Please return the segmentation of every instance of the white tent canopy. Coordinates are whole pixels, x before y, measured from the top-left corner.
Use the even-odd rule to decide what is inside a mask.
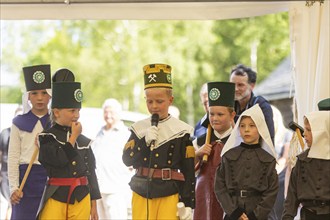
[[[295,82],[295,96],[297,111],[296,119],[299,124],[302,124],[304,114],[313,110],[317,110],[317,103],[322,99],[330,97],[329,83],[330,79],[329,66],[329,1],[325,0],[323,4],[315,3],[312,7],[307,7],[305,1],[245,1],[241,2],[237,1],[173,1],[133,1],[135,0],[117,1],[105,0],[101,1],[67,0],[63,1],[55,0],[34,0],[29,1],[23,0],[14,1],[8,0],[0,0],[0,18],[3,20],[18,20],[23,19],[27,20],[42,19],[48,20],[55,19],[59,20],[70,19],[98,19],[121,20],[216,20],[249,17],[281,12],[289,10],[290,22],[291,59],[292,77]]]
[[[161,2],[149,1],[149,3],[78,3],[65,4],[63,0],[62,3],[39,3],[29,4],[5,4],[1,5],[1,19],[87,19],[134,20],[144,19],[147,20],[178,20],[182,19],[193,20],[215,20],[248,17],[276,13],[288,10],[288,3],[278,2],[189,2],[189,3],[180,1],[172,2]]]

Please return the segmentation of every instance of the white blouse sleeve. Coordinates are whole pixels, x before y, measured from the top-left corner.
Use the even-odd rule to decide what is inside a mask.
[[[8,177],[9,181],[10,195],[19,187],[19,163],[21,151],[21,145],[20,130],[14,125],[12,125],[11,129],[9,145],[8,152]]]

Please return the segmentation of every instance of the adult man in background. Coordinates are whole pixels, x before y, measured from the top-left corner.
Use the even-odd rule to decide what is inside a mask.
[[[272,141],[274,144],[274,136],[275,132],[274,129],[273,112],[271,107],[269,103],[266,99],[261,96],[255,96],[253,92],[256,83],[257,77],[257,73],[250,68],[242,64],[238,64],[231,72],[230,77],[230,82],[235,83],[235,110],[236,114],[235,121],[236,122],[240,115],[246,110],[258,103],[264,115],[266,122],[267,126],[269,130]]]
[[[121,119],[122,105],[115,99],[106,99],[103,105],[103,113],[105,124],[101,129],[92,145],[92,149],[96,159],[96,170],[99,186],[101,193],[102,199],[97,200],[97,204],[99,219],[129,219],[131,192],[128,183],[133,173],[126,167],[122,161],[122,155],[125,144],[130,136],[130,132]]]

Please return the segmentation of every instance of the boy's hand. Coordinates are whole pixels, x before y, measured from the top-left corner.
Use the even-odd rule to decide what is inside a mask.
[[[212,149],[212,145],[210,144],[204,144],[203,146],[198,149],[197,149],[195,153],[197,157],[204,157],[202,156],[207,155],[209,156],[211,152]]]
[[[11,196],[10,199],[11,204],[14,205],[19,204],[20,201],[23,196],[23,192],[22,192],[17,189],[17,190],[14,191]]]
[[[72,122],[71,129],[71,135],[69,139],[70,144],[71,142],[72,147],[76,146],[75,145],[76,140],[81,133],[82,131],[82,126],[80,122]]]
[[[91,203],[91,209],[90,220],[97,220],[99,219],[98,215],[97,210],[96,200],[92,200]]]
[[[77,137],[82,133],[82,126],[80,122],[72,122],[71,129],[72,134],[70,135]]]

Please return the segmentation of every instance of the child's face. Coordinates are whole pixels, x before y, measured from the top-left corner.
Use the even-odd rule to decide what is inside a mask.
[[[239,126],[240,134],[243,139],[244,143],[249,144],[256,144],[259,142],[259,138],[260,136],[258,132],[258,130],[254,122],[251,118],[252,117],[243,117],[240,122]]]
[[[212,127],[215,130],[219,133],[221,134],[228,130],[232,125],[233,119],[234,121],[235,112],[230,112],[228,108],[229,107],[219,106],[210,106],[209,109],[209,120]]]
[[[80,109],[78,108],[65,108],[61,109],[54,109],[53,112],[55,116],[56,120],[56,123],[61,124],[59,125],[71,127],[72,122],[77,122],[79,118],[80,114]]]
[[[164,88],[150,88],[145,90],[145,97],[148,110],[150,114],[155,114],[155,113],[159,115],[160,119],[164,119],[164,118],[168,117],[168,110],[173,101],[173,96],[169,95],[169,90]]]
[[[47,92],[46,90],[35,90],[29,92],[29,99],[32,105],[32,109],[36,110],[37,111],[43,111],[48,109],[48,106],[47,106],[51,97],[50,96]]]
[[[308,147],[311,147],[313,140],[311,128],[310,124],[307,118],[304,118],[304,138]]]

